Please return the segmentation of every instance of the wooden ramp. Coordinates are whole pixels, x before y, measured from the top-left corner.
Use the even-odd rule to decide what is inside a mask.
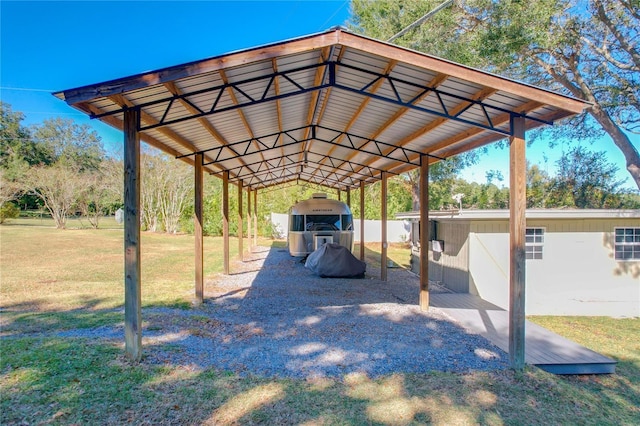
[[[616,361],[595,352],[533,323],[526,321],[525,328],[525,362],[555,374],[603,374],[614,373]],[[467,330],[481,335],[486,338],[506,352],[508,352],[509,319],[507,311],[486,301],[475,295],[456,293],[432,293],[430,297],[430,305],[439,308],[456,320]]]

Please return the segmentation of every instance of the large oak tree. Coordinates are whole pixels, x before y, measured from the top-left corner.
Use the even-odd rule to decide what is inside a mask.
[[[640,0],[538,0],[534,2],[511,0],[458,0],[394,41],[394,43],[541,86],[567,93],[594,103],[587,113],[551,130],[567,138],[594,138],[606,133],[626,158],[626,168],[640,190],[640,156],[638,149],[640,126],[640,50],[638,46],[640,23]],[[351,26],[354,30],[379,39],[387,40],[440,4],[443,0],[352,0]]]

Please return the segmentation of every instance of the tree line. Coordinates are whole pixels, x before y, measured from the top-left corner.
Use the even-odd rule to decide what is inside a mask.
[[[636,0],[541,0],[536,2],[469,0],[452,2],[435,14],[428,13],[441,4],[443,0],[352,0],[349,26],[353,30],[385,41],[408,27],[393,43],[591,101],[593,108],[562,125],[532,132],[530,140],[545,134],[552,149],[557,140],[592,141],[606,133],[625,157],[627,171],[640,190],[640,156],[636,139],[640,130],[640,31],[640,3]],[[85,218],[95,228],[104,214],[111,214],[122,205],[122,161],[104,152],[99,136],[89,127],[58,118],[28,128],[22,125],[23,115],[3,103],[0,140],[0,222],[27,209],[46,209],[61,229],[70,215]],[[551,176],[536,165],[529,166],[527,172],[527,204],[529,208],[638,208],[638,193],[622,190],[622,183],[615,178],[616,166],[608,162],[604,152],[590,151],[583,145],[576,145],[557,162],[558,174]],[[146,150],[142,155],[141,221],[144,229],[170,232],[189,231],[192,211],[192,172],[188,166],[151,150]],[[480,154],[476,151],[438,162],[430,169],[429,208],[507,208],[509,191],[501,185],[502,176],[495,172],[489,173],[485,183],[469,183],[456,177],[461,169],[478,161]],[[417,209],[419,174],[415,171],[390,178],[387,204],[390,217],[397,212]],[[302,186],[276,189],[262,193],[258,214],[263,232],[269,232],[266,216],[270,211],[285,212],[294,201],[306,198],[319,189]],[[221,183],[219,179],[207,179],[205,199],[205,232],[213,235],[221,233]],[[380,189],[378,184],[366,188],[365,217],[372,219],[380,217]],[[237,208],[237,191],[230,191],[231,215]],[[359,203],[353,202],[354,213],[359,216]],[[409,25],[426,15],[419,26]],[[356,189],[351,198],[360,199]],[[232,233],[237,221],[231,220]]]
[[[16,217],[21,211],[40,210],[48,212],[58,228],[65,229],[69,217],[79,217],[96,229],[104,216],[113,214],[123,206],[123,160],[105,152],[99,135],[88,126],[57,118],[29,127],[23,126],[24,114],[13,111],[10,105],[2,103],[0,129],[0,220]],[[615,179],[617,166],[608,162],[604,152],[592,152],[579,146],[564,154],[558,162],[558,175],[551,176],[536,165],[527,168],[527,204],[529,208],[640,208],[640,194],[622,188],[623,182]],[[173,233],[193,231],[193,167],[143,145],[141,156],[141,225],[144,230]],[[479,157],[459,156],[430,166],[429,207],[433,210],[457,208],[504,209],[509,206],[509,189],[500,185],[503,179],[499,172],[488,172],[485,183],[468,182],[458,177],[459,172]],[[271,212],[286,213],[292,204],[308,198],[315,192],[327,192],[331,198],[347,199],[348,194],[309,184],[301,184],[262,190],[258,196],[258,221],[260,234],[269,236],[273,233],[268,219]],[[416,209],[416,177],[414,171],[389,178],[387,205],[389,218],[400,212]],[[216,177],[206,175],[204,197],[204,232],[208,235],[222,235],[222,180]],[[365,188],[365,219],[380,219],[381,184],[377,183]],[[229,190],[230,232],[235,235],[237,229],[238,191]],[[354,216],[360,217],[359,188],[349,193]],[[242,192],[244,210],[248,207],[248,193]],[[459,200],[453,197],[462,194]]]

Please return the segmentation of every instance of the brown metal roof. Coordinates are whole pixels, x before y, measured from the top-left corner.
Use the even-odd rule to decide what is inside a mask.
[[[423,153],[435,161],[508,137],[511,133],[510,117],[525,116],[527,130],[582,112],[589,104],[583,101],[521,83],[441,59],[361,36],[339,29],[102,83],[54,93],[70,105],[119,129],[123,129],[124,109],[140,109],[140,140],[191,163],[196,152],[203,152],[205,168],[214,175],[229,170],[231,183],[242,180],[245,188],[258,189],[298,180],[341,189],[352,188],[379,180],[382,171],[397,174],[419,166]]]

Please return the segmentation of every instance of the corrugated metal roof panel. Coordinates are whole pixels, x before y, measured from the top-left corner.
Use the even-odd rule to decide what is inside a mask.
[[[257,188],[298,178],[331,186],[358,185],[360,180],[372,181],[379,178],[379,170],[373,171],[368,166],[390,171],[407,169],[416,164],[413,151],[448,155],[504,138],[497,130],[510,130],[509,114],[527,114],[527,128],[540,125],[539,120],[553,120],[577,113],[587,105],[580,101],[442,60],[338,30],[329,32],[99,84],[62,92],[57,95],[84,112],[96,115],[115,127],[123,127],[123,106],[142,107],[141,126],[160,126],[143,130],[142,138],[174,155],[210,150],[206,155],[209,160],[220,159],[209,170],[227,169],[250,174],[280,164],[280,173],[259,173],[242,181]],[[304,159],[303,148],[314,156],[302,172],[290,164]],[[303,141],[314,123],[329,129],[315,128],[319,140]],[[335,62],[335,82],[330,77],[334,65],[320,64],[326,60]],[[230,144],[229,148],[219,149],[220,144]],[[318,83],[331,85],[320,90]],[[247,141],[253,136],[262,141]],[[327,156],[343,160],[338,163]],[[365,144],[367,137],[376,139]]]

